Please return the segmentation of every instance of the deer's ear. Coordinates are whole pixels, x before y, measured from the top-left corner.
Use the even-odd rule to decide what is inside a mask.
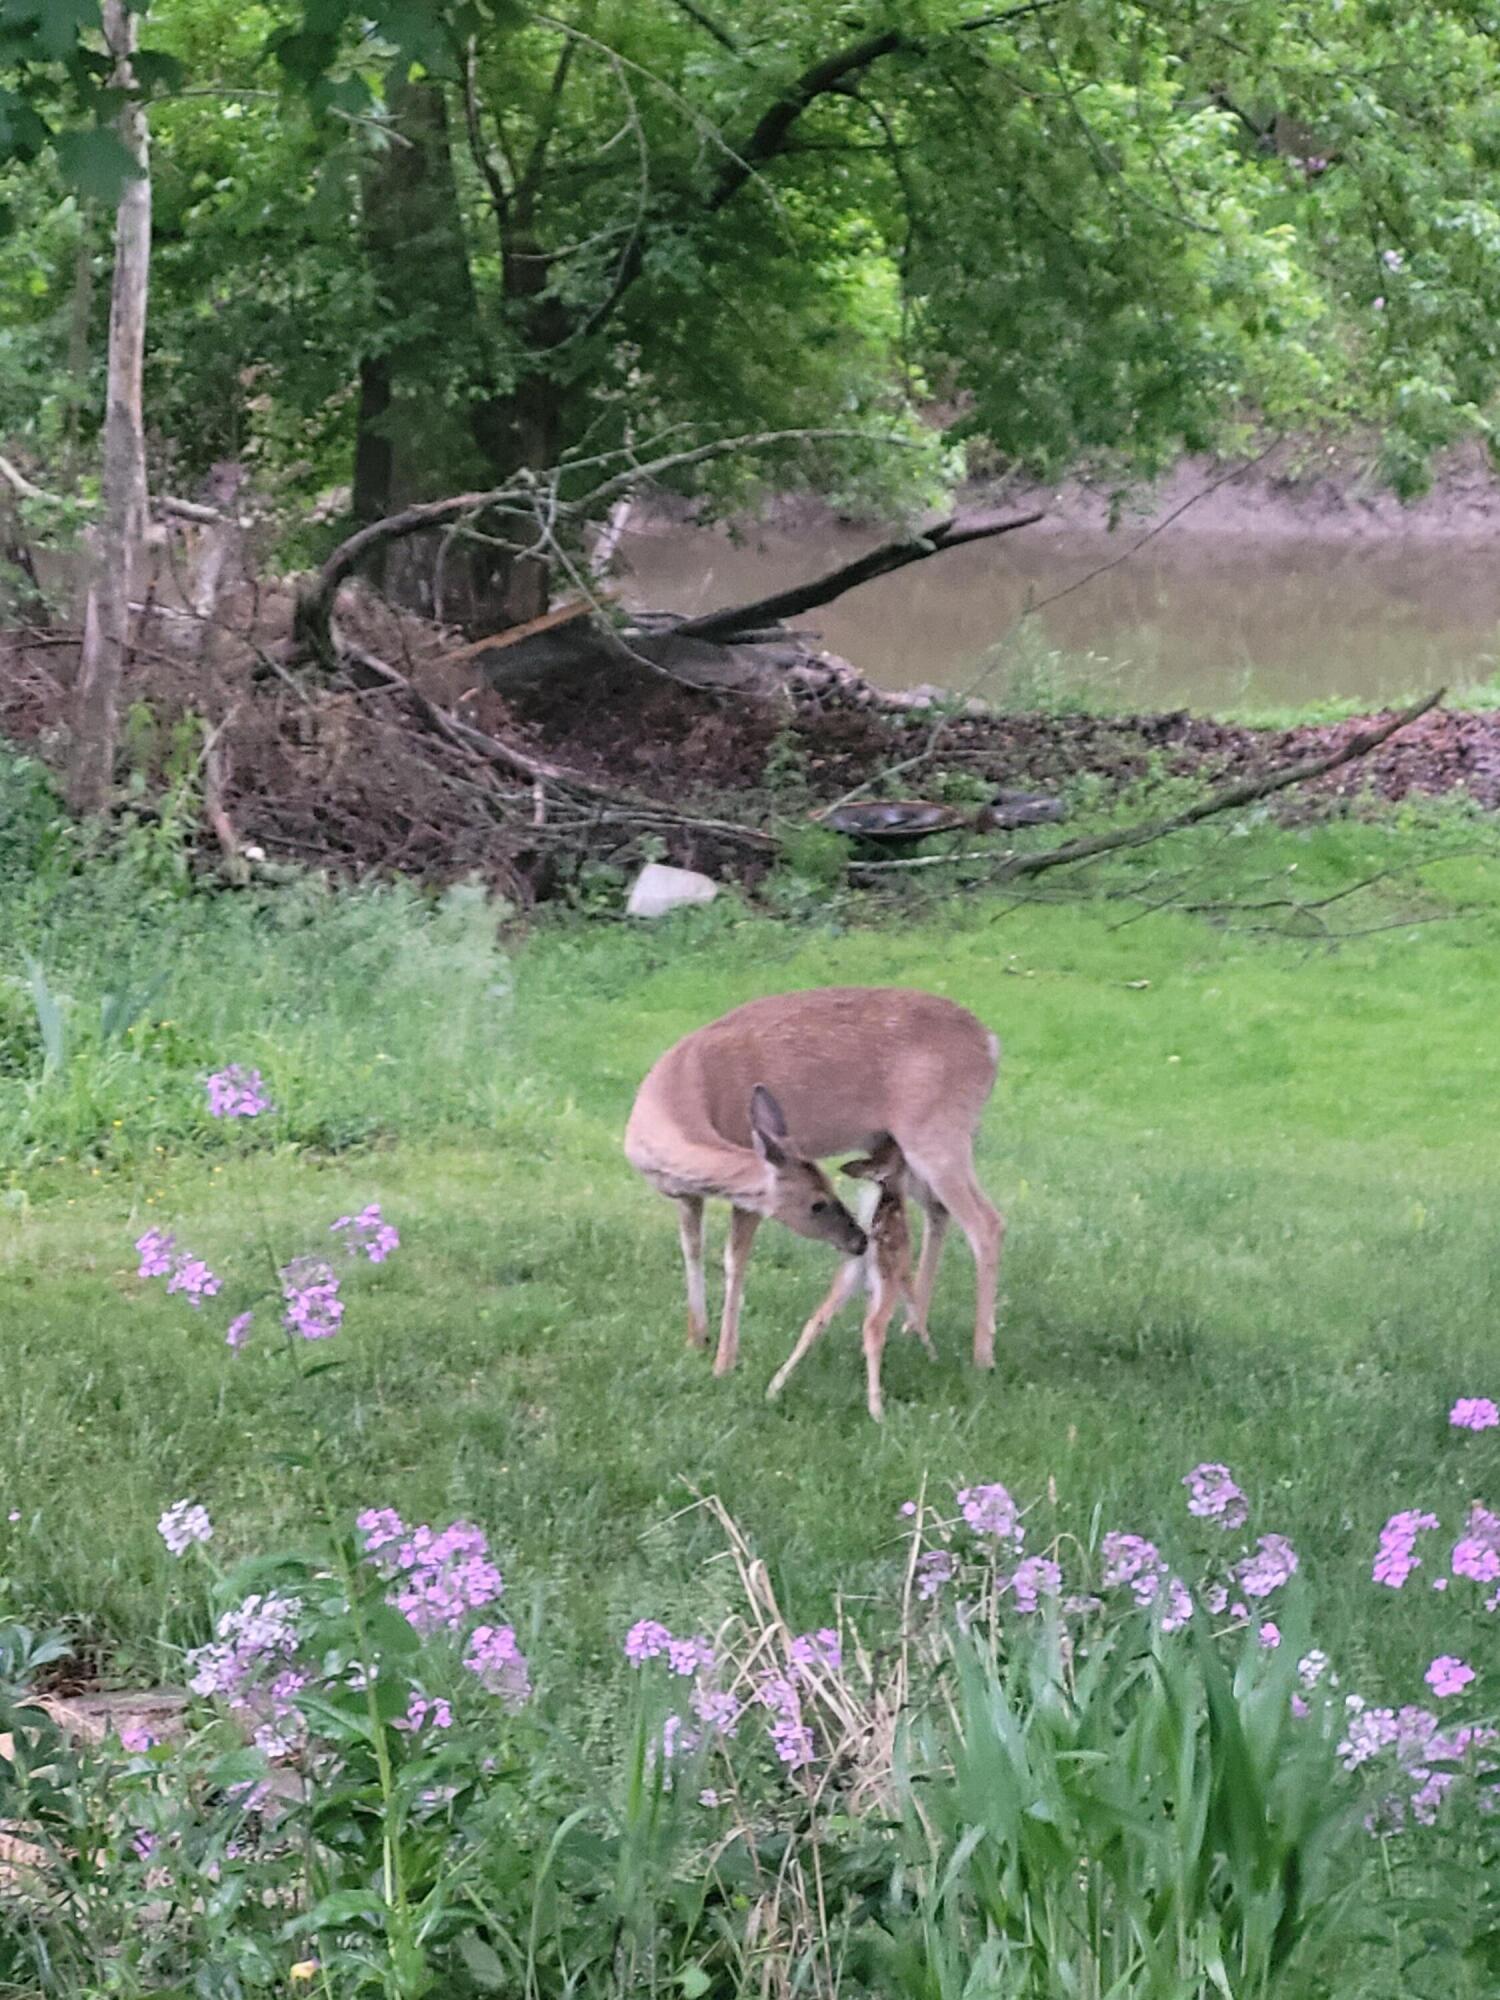
[[[788,1132],[785,1116],[776,1098],[766,1086],[757,1083],[750,1095],[750,1123],[756,1151],[772,1167],[781,1167],[787,1163],[788,1155],[785,1143]]]
[[[843,1164],[840,1171],[848,1177],[859,1180],[867,1180],[874,1177],[872,1171],[877,1163],[872,1157],[860,1157]]]

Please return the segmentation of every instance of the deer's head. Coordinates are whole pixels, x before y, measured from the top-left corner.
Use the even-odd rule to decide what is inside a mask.
[[[798,1155],[789,1144],[787,1121],[775,1096],[763,1085],[757,1084],[751,1094],[750,1119],[753,1145],[771,1175],[767,1213],[798,1234],[813,1240],[829,1242],[848,1256],[862,1256],[867,1246],[866,1232],[839,1199],[830,1181],[815,1162]]]

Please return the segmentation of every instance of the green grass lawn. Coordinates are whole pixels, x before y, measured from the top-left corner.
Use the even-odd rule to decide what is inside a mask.
[[[1391,928],[1327,951],[1110,903],[1059,907],[973,902],[843,933],[774,923],[719,905],[649,931],[563,925],[502,956],[473,901],[433,913],[402,896],[267,915],[243,904],[158,922],[172,984],[135,1027],[106,1047],[85,1035],[54,1071],[0,1078],[0,1129],[18,1162],[0,1210],[0,1607],[75,1625],[125,1675],[171,1673],[159,1646],[201,1636],[205,1604],[155,1536],[157,1513],[183,1495],[210,1506],[221,1555],[292,1541],[315,1510],[393,1504],[411,1519],[471,1515],[489,1528],[540,1667],[579,1671],[635,1617],[701,1605],[718,1542],[705,1518],[681,1514],[695,1490],[717,1493],[743,1523],[803,1624],[859,1597],[891,1553],[900,1503],[919,1488],[998,1478],[1038,1506],[1032,1536],[1185,1530],[1179,1476],[1200,1459],[1227,1459],[1253,1498],[1253,1529],[1292,1536],[1351,1684],[1375,1671],[1405,1700],[1431,1653],[1460,1645],[1431,1592],[1377,1593],[1368,1572],[1379,1525],[1393,1509],[1496,1497],[1497,1438],[1448,1431],[1453,1397],[1498,1392],[1500,929],[1493,861],[1471,855],[1388,891],[1374,918],[1467,910],[1461,921]],[[829,1253],[768,1226],[756,1247],[739,1375],[722,1383],[684,1345],[673,1211],[626,1169],[619,1134],[639,1075],[677,1034],[754,994],[828,982],[908,982],[951,994],[998,1030],[1007,1049],[979,1163],[1010,1224],[997,1372],[979,1379],[968,1366],[973,1271],[961,1238],[950,1244],[934,1319],[939,1365],[900,1339],[888,1349],[885,1427],[865,1418],[855,1314],[817,1349],[774,1409],[764,1387],[831,1273]],[[401,1254],[352,1281],[346,1330],[304,1358],[340,1364],[303,1381],[271,1338],[229,1355],[221,1332],[266,1263],[316,1246],[332,1217],[375,1199],[402,1230]],[[1396,832],[1343,827],[1309,835],[1256,833],[1214,864],[1220,887],[1297,863],[1300,880],[1334,885],[1390,860]],[[157,1220],[226,1275],[226,1292],[199,1314],[134,1275],[133,1239]],[[200,1070],[235,1058],[259,1062],[284,1112],[250,1131],[210,1127],[198,1110]],[[103,979],[122,977],[103,928],[43,938],[81,1024]]]

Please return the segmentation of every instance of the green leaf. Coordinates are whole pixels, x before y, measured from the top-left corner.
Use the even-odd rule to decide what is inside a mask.
[[[367,1628],[370,1639],[379,1651],[405,1657],[417,1651],[420,1643],[418,1635],[407,1619],[391,1607],[383,1605],[368,1615]]]
[[[701,1966],[691,1965],[684,1968],[677,1976],[677,1982],[686,2000],[698,2000],[710,1990],[711,1980]]]
[[[181,90],[185,77],[184,64],[175,56],[162,50],[139,50],[132,61],[138,82],[148,91],[154,88],[168,94]]]
[[[79,193],[106,206],[115,204],[128,181],[143,178],[142,169],[116,134],[105,128],[98,127],[59,134],[55,142],[59,163],[65,175]]]
[[[305,1931],[336,1928],[363,1917],[382,1918],[386,1909],[383,1900],[374,1890],[346,1889],[334,1892],[321,1900],[302,1921],[300,1928]]]
[[[7,89],[0,89],[0,156],[28,160],[34,157],[47,140],[48,127],[26,99]]]
[[[46,59],[61,60],[71,55],[83,33],[100,28],[100,0],[46,0],[37,17],[36,37],[41,55]]]
[[[474,1932],[464,1932],[457,1939],[458,1951],[470,1976],[478,1987],[487,1991],[503,1991],[509,1983],[503,1962],[493,1948]]]

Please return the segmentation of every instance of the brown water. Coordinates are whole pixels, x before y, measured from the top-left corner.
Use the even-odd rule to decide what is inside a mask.
[[[1384,699],[1445,683],[1455,690],[1500,676],[1500,570],[1493,547],[1386,537],[1361,541],[1164,534],[1121,562],[1139,529],[1115,535],[1088,531],[1015,536],[965,547],[864,586],[798,622],[884,688],[930,683],[993,695],[1085,685],[1121,707],[1270,708],[1332,698]],[[718,530],[672,527],[623,537],[623,590],[632,606],[692,614],[765,595],[850,560],[882,538],[868,532],[821,525],[803,534],[767,530],[737,544]]]

